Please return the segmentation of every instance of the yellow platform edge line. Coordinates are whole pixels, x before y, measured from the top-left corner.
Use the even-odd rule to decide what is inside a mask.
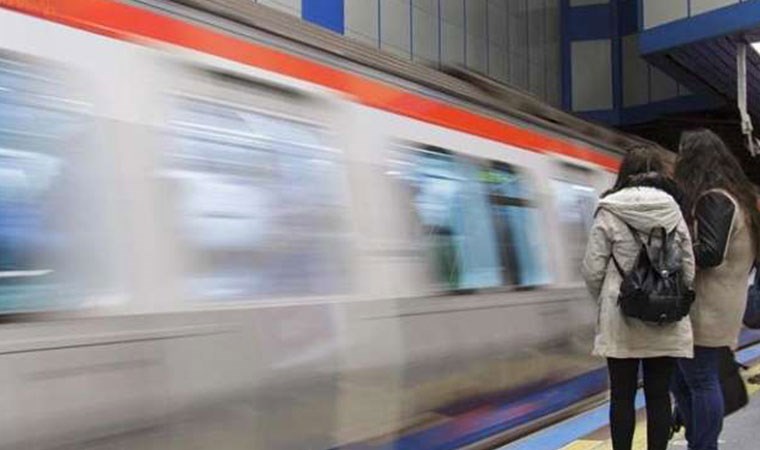
[[[612,450],[611,440],[602,441],[598,440],[580,439],[562,448],[561,450]],[[641,420],[637,423],[632,450],[646,450],[646,420]],[[747,387],[748,394],[751,396],[760,391],[760,385],[747,383],[746,380],[751,377],[760,374],[760,362],[742,374],[745,379],[745,383]],[[681,432],[674,436],[674,440],[683,439],[683,429]]]

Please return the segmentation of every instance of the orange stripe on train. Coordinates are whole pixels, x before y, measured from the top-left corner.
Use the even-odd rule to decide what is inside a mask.
[[[232,37],[226,34],[113,0],[0,0],[0,6],[99,34],[124,40],[138,40],[151,39],[199,51],[317,84],[351,95],[365,105],[540,153],[555,153],[591,162],[612,171],[618,171],[619,159],[590,148],[552,137],[419,95],[363,76],[340,70],[274,49]]]

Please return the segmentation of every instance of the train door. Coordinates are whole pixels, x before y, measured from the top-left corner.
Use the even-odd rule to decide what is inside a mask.
[[[295,448],[306,444],[331,447],[339,366],[339,328],[336,301],[353,292],[352,255],[345,159],[336,125],[339,108],[332,99],[282,82],[235,71],[182,66],[166,96],[166,124],[156,157],[154,175],[158,183],[158,216],[171,258],[165,260],[173,287],[173,309],[208,312],[236,329],[235,337],[223,342],[211,339],[173,345],[177,373],[171,385],[187,400],[228,394],[240,388],[252,394],[252,407],[267,423],[253,432],[266,448]],[[291,422],[310,416],[311,426],[294,429]],[[271,413],[274,408],[291,411],[287,418]],[[307,438],[301,432],[318,433]]]

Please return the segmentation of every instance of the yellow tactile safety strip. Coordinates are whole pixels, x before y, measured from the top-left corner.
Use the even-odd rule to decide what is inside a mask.
[[[582,439],[562,448],[562,450],[612,450],[610,439],[604,440]],[[646,421],[643,419],[638,422],[635,433],[632,450],[646,450]],[[744,374],[745,380],[750,377],[760,374],[760,364],[754,366]],[[756,384],[747,384],[748,394],[753,395],[760,390],[760,385]],[[683,440],[682,432],[674,437],[674,441]]]

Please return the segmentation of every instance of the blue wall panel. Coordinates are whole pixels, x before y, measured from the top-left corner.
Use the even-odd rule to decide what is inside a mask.
[[[576,7],[572,7],[568,8],[567,27],[567,32],[570,40],[586,40],[605,39],[610,37],[613,31],[613,22],[611,19],[611,7],[615,2],[599,5]]]
[[[344,0],[302,0],[302,17],[303,19],[338,33],[343,34],[345,29],[344,10]]]

